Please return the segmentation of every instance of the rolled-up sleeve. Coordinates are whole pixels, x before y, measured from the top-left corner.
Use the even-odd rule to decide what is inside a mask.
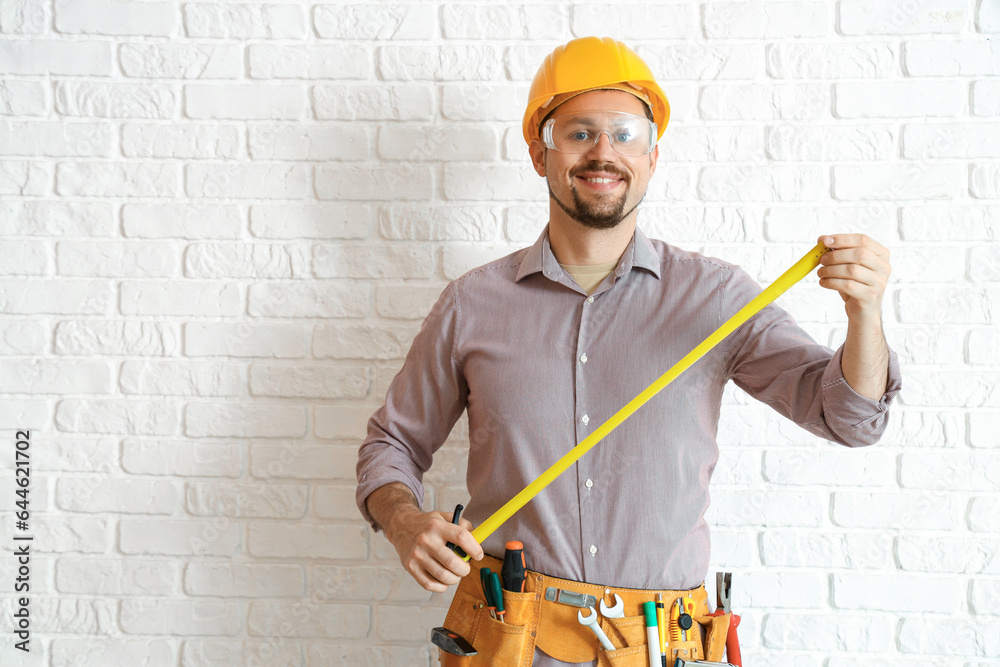
[[[773,304],[768,306],[735,332],[729,344],[728,374],[739,387],[815,435],[851,447],[868,446],[878,441],[887,427],[889,406],[901,387],[901,375],[897,356],[890,348],[886,391],[877,401],[857,393],[844,378],[841,362],[843,347],[835,351],[814,341],[783,309]],[[722,316],[728,318],[762,291],[742,269],[733,267],[725,283]]]
[[[424,492],[422,481],[423,475],[431,466],[433,455],[446,439],[465,407],[468,391],[455,359],[456,343],[459,315],[455,283],[446,288],[424,321],[409,350],[403,366],[388,388],[385,403],[369,419],[367,436],[360,448],[356,471],[358,483],[356,497],[358,508],[375,531],[381,529],[368,511],[366,504],[368,497],[375,489],[393,482],[403,483],[412,491],[419,505],[423,504]]]

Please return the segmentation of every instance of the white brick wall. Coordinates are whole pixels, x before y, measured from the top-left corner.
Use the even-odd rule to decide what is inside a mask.
[[[733,389],[726,391],[712,509],[714,567],[733,571],[746,664],[786,667],[900,666],[926,661],[951,667],[1000,665],[1000,48],[1000,7],[995,0],[674,2],[621,4],[546,0],[540,3],[446,2],[3,0],[0,7],[0,510],[1,664],[53,667],[433,666],[428,629],[441,623],[451,595],[431,595],[402,572],[391,544],[371,533],[354,508],[354,466],[359,442],[425,313],[450,278],[534,240],[546,217],[546,190],[530,167],[519,130],[530,77],[550,48],[578,35],[611,34],[630,43],[650,63],[672,101],[673,117],[639,222],[654,236],[739,263],[768,282],[826,232],[865,231],[892,249],[895,268],[885,301],[886,333],[904,364],[905,385],[883,444],[852,452],[819,442]],[[31,428],[32,655],[12,649],[14,431]],[[783,296],[783,303],[819,340],[838,346],[846,328],[840,301],[810,280]],[[427,507],[447,510],[466,497],[463,420],[427,478]]]

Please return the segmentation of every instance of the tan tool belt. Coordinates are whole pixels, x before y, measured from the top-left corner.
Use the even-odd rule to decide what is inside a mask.
[[[662,593],[667,608],[680,597],[687,596],[695,602],[694,627],[688,631],[688,641],[670,642],[667,652],[667,666],[672,667],[676,659],[720,661],[723,655],[731,615],[709,616],[705,586],[685,591],[655,591],[606,587],[557,578],[531,571],[526,572],[525,593],[503,591],[505,611],[504,622],[491,618],[480,580],[480,569],[486,567],[499,574],[502,563],[499,559],[486,555],[482,561],[469,561],[473,571],[460,582],[443,626],[469,640],[479,653],[471,659],[471,666],[531,666],[536,646],[548,655],[564,662],[576,663],[597,660],[600,667],[644,667],[648,665],[645,621],[641,605]],[[615,605],[615,593],[624,601],[624,618],[599,618],[599,624],[617,651],[604,650],[593,631],[578,621],[579,607],[546,600],[545,591],[550,588],[594,596],[610,607]]]

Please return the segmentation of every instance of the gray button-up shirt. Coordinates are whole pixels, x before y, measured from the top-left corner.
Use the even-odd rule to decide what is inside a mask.
[[[477,526],[645,388],[761,291],[740,267],[647,238],[638,229],[615,269],[589,297],[557,263],[545,231],[534,245],[472,271],[448,285],[423,324],[380,409],[373,415],[359,456],[357,502],[364,516],[378,529],[365,507],[367,496],[380,485],[402,481],[423,501],[422,476],[464,409],[468,411],[470,444],[467,483],[471,498],[464,515]],[[531,569],[555,576],[601,584],[648,589],[684,589],[698,586],[706,577],[710,554],[709,528],[703,516],[709,504],[709,482],[719,456],[716,437],[723,388],[729,380],[812,433],[849,447],[877,442],[887,424],[889,404],[900,388],[898,361],[891,353],[888,390],[878,402],[859,395],[847,384],[840,366],[841,354],[814,342],[781,307],[770,305],[736,331],[641,408],[483,542],[485,551],[501,558],[508,539],[524,542]]]

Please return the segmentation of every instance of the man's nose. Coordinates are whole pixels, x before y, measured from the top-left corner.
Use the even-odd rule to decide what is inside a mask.
[[[608,130],[603,130],[598,136],[597,142],[594,145],[587,153],[588,156],[611,158],[617,159],[618,154],[614,149],[611,143],[610,134]]]

